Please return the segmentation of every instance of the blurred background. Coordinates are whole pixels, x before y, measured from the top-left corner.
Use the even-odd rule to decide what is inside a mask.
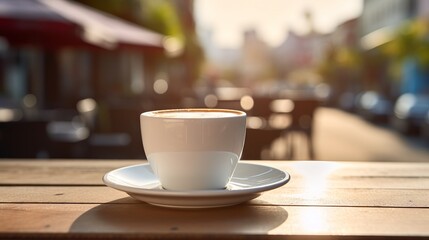
[[[268,0],[124,0],[0,0],[0,158],[34,158],[145,159],[140,135],[139,116],[141,112],[158,109],[199,107],[240,109],[248,113],[246,142],[242,159],[306,159],[340,161],[429,161],[429,0],[322,0],[316,1]]]

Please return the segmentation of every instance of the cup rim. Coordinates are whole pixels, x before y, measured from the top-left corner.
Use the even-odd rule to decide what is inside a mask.
[[[176,109],[169,109],[157,110],[149,111],[141,113],[141,116],[147,117],[151,117],[163,119],[203,119],[201,118],[177,117],[167,116],[154,116],[160,113],[185,112],[219,112],[234,113],[230,115],[212,117],[208,116],[209,117],[204,117],[204,119],[221,119],[228,118],[245,117],[246,113],[243,111],[232,109],[209,108],[178,108]]]

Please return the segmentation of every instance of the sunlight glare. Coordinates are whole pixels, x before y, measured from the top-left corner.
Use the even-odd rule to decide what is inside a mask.
[[[206,106],[207,107],[211,108],[216,107],[218,103],[218,99],[216,95],[212,94],[210,94],[206,96],[205,95],[204,102]]]
[[[300,222],[299,226],[300,226],[307,232],[316,234],[321,232],[326,228],[327,224],[325,214],[324,214],[322,209],[318,208],[314,208],[312,207],[310,208],[304,208],[299,216],[299,222]]]
[[[302,196],[303,198],[308,199],[317,199],[322,197],[326,190],[329,177],[331,176],[334,171],[338,169],[339,165],[333,162],[331,163],[312,163],[311,168],[307,162],[296,163],[296,168],[300,175],[304,176],[304,184],[303,188],[305,191]]]
[[[194,9],[196,22],[199,30],[210,30],[213,34],[212,39],[218,47],[235,48],[240,46],[243,40],[242,33],[246,30],[255,29],[270,46],[274,47],[278,46],[283,42],[289,31],[294,31],[299,34],[304,34],[310,32],[310,27],[308,21],[305,16],[306,11],[312,13],[313,26],[317,32],[326,33],[333,31],[340,23],[356,17],[360,15],[362,11],[362,0],[350,0],[346,1],[338,0],[321,0],[317,1],[305,0],[300,1],[282,0],[272,0],[268,1],[256,0],[236,0],[232,1],[226,0],[196,0]]]
[[[254,105],[254,101],[252,97],[248,95],[243,96],[240,100],[240,104],[243,109],[247,111],[252,109]]]
[[[158,94],[163,94],[167,92],[168,90],[168,84],[167,80],[163,79],[157,79],[154,83],[153,87],[154,91]]]

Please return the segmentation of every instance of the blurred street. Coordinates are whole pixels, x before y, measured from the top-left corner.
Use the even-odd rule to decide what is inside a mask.
[[[142,112],[163,109],[190,108],[224,108],[245,111],[248,116],[246,142],[241,159],[317,160],[338,161],[389,161],[420,162],[429,160],[429,0],[327,1],[289,1],[267,2],[191,0],[152,1],[80,0],[0,0],[0,39],[0,158],[142,159],[146,157],[142,145],[139,116]]]
[[[316,113],[314,129],[315,133],[314,138],[315,157],[317,160],[334,161],[383,161],[406,162],[420,162],[429,161],[429,142],[417,137],[404,136],[391,129],[372,124],[355,115],[340,110],[329,108],[319,108]],[[294,140],[296,150],[294,159],[303,160],[308,159],[305,141],[299,137]],[[277,139],[272,146],[272,155],[276,158],[283,158],[285,151],[285,139]]]

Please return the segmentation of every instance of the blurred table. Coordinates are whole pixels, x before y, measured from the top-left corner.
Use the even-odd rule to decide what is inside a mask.
[[[0,239],[23,238],[73,238],[96,239],[116,238],[123,239],[170,238],[201,239],[213,238],[302,239],[312,238],[335,239],[380,239],[384,237],[396,237],[396,239],[429,238],[429,163],[336,162],[298,161],[253,161],[252,163],[263,164],[281,169],[291,174],[291,181],[280,188],[266,192],[252,201],[232,207],[197,210],[181,210],[156,207],[134,200],[124,193],[104,186],[101,179],[106,172],[119,167],[141,163],[145,161],[109,160],[13,160],[1,159],[0,164]]]

